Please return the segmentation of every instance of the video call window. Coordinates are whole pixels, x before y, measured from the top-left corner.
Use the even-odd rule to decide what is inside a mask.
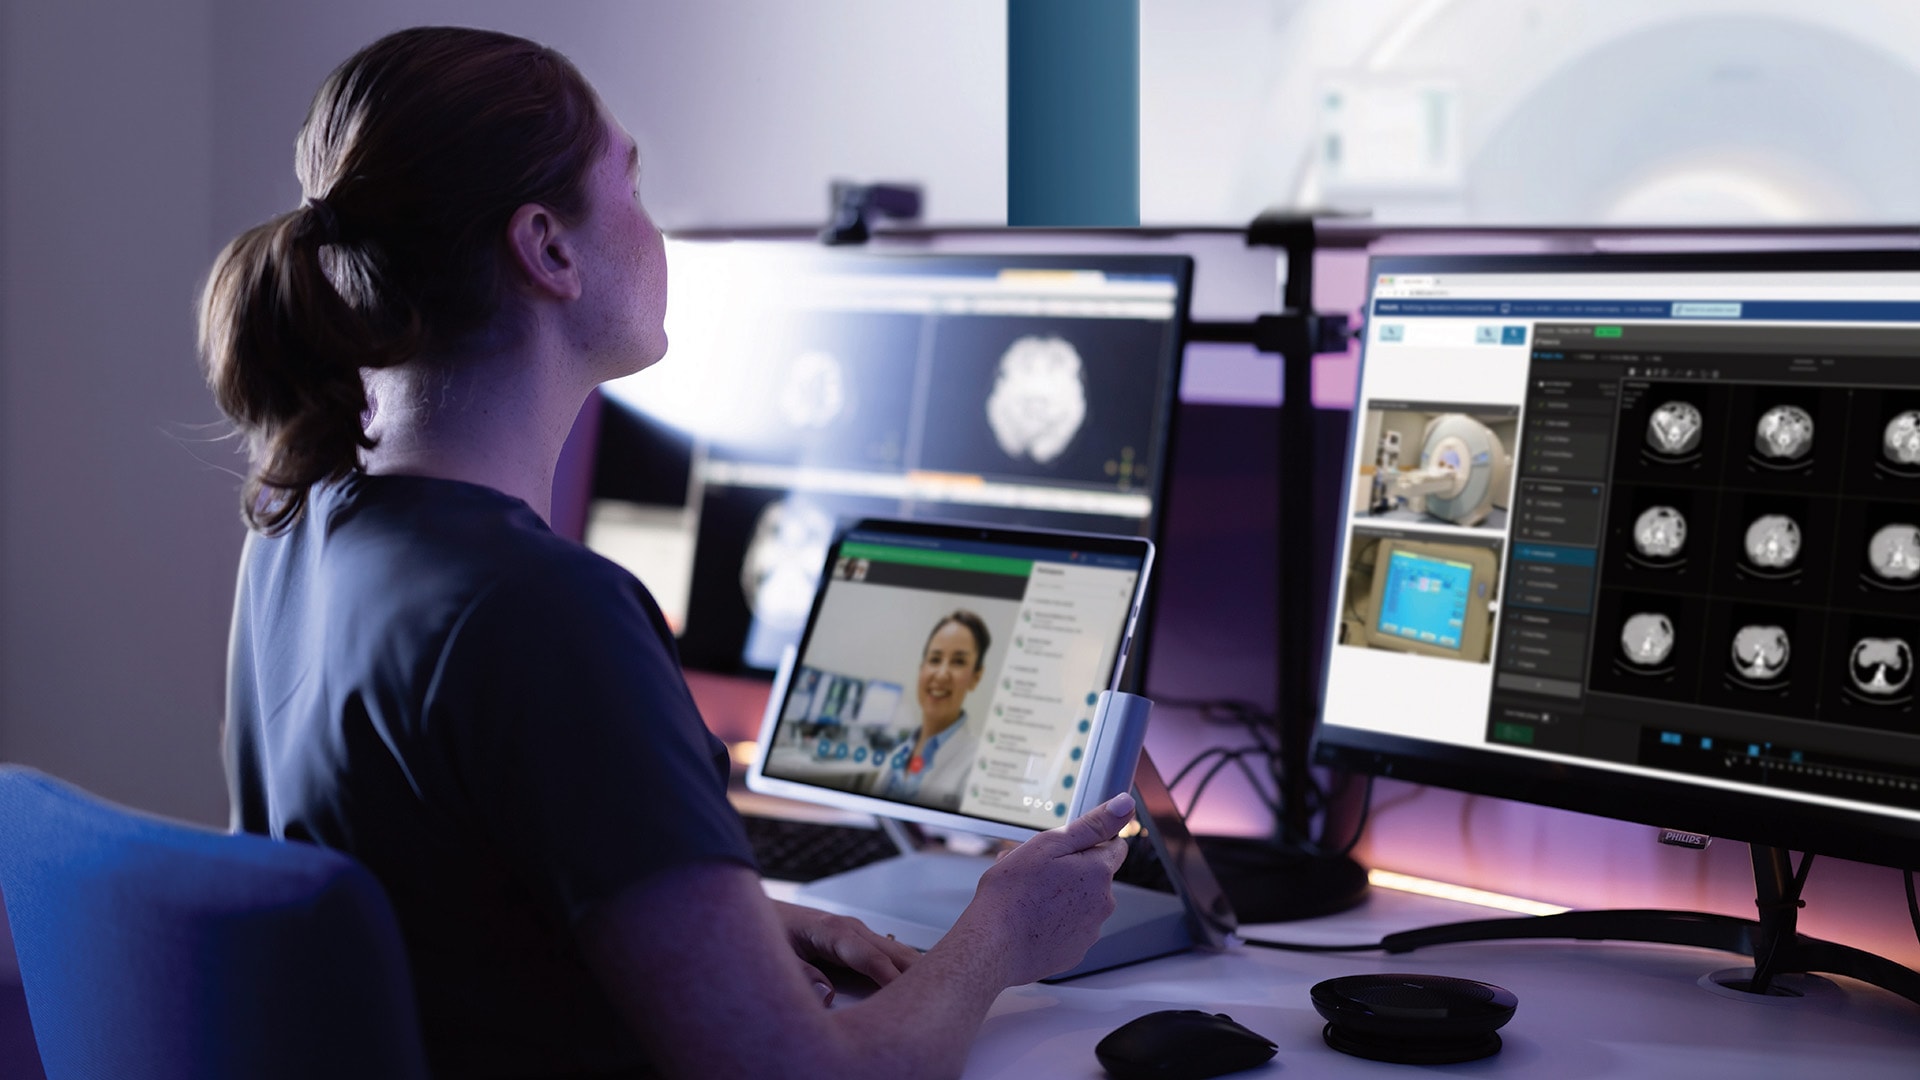
[[[764,773],[769,777],[1039,829],[1054,827],[1065,817],[1074,784],[1085,766],[1098,694],[1109,687],[1141,571],[1138,557],[1060,551],[1008,550],[949,542],[932,549],[855,536],[842,544],[787,688],[765,756]]]

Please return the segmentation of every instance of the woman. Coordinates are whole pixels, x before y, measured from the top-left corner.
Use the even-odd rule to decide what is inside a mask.
[[[245,437],[251,460],[241,510],[250,528],[237,591],[230,661],[226,753],[237,828],[334,846],[363,860],[387,886],[409,948],[431,1060],[438,1076],[653,1075],[917,1076],[954,1073],[997,991],[1076,963],[1108,913],[1127,799],[1016,849],[984,877],[971,907],[941,944],[919,956],[852,921],[769,903],[759,885],[743,829],[724,798],[724,750],[700,723],[659,610],[632,576],[547,529],[550,493],[561,444],[592,385],[652,365],[665,353],[663,243],[637,199],[637,145],[563,56],[522,39],[471,29],[399,31],[352,56],[322,84],[296,145],[304,205],[236,237],[213,266],[201,307],[202,360],[217,400]],[[882,986],[865,1002],[828,1011],[833,989],[816,964],[856,970]]]
[[[876,794],[943,810],[958,810],[964,785],[973,768],[980,737],[977,725],[970,723],[964,708],[967,696],[980,684],[991,636],[982,617],[962,608],[940,618],[925,643],[916,684],[922,723],[894,753]]]

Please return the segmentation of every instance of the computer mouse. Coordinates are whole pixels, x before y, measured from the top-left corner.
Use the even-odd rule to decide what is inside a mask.
[[[1239,1024],[1226,1014],[1212,1014],[1197,1010],[1165,1010],[1142,1015],[1109,1033],[1096,1045],[1095,1052],[1104,1069],[1116,1080],[1199,1080],[1255,1067],[1269,1061],[1277,1051],[1277,1044]]]

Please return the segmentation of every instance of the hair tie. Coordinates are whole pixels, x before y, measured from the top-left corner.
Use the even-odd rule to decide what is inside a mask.
[[[339,244],[341,237],[338,217],[328,200],[320,197],[310,197],[305,200],[305,208],[309,217],[312,233],[321,245]]]

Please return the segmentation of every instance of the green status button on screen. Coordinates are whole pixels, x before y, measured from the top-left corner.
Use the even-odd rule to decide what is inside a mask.
[[[1530,745],[1534,742],[1535,729],[1531,725],[1502,722],[1498,722],[1493,725],[1492,734],[1494,740],[1511,744]]]

